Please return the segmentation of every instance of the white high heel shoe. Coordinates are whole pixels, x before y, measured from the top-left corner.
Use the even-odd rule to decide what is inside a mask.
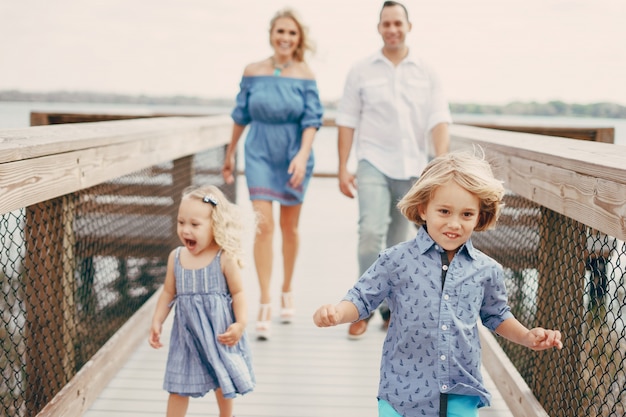
[[[280,318],[282,323],[287,324],[292,322],[295,312],[293,299],[292,292],[287,292],[281,294],[282,305],[280,313]]]
[[[260,304],[259,317],[256,324],[256,332],[258,340],[268,340],[271,335],[271,304]]]

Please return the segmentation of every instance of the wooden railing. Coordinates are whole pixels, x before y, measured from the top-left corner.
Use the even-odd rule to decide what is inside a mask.
[[[596,353],[601,350],[624,357],[623,336],[617,328],[607,330],[605,303],[595,308],[585,306],[583,301],[589,292],[585,284],[585,266],[594,258],[603,257],[616,248],[618,257],[624,257],[624,247],[618,244],[626,239],[626,149],[611,144],[509,132],[466,126],[455,126],[451,129],[453,149],[471,148],[479,145],[493,162],[496,176],[503,179],[508,190],[540,207],[535,223],[539,234],[536,246],[532,249],[536,255],[535,267],[538,276],[535,311],[537,324],[564,330],[565,348],[562,353],[551,352],[535,356],[531,380],[526,386],[490,334],[482,333],[484,363],[515,416],[548,415],[538,403],[544,404],[551,415],[581,415],[614,416],[613,411],[625,407],[624,388],[614,397],[613,404],[593,404],[594,399],[586,398],[588,391],[597,391],[597,381],[606,381],[600,391],[604,392],[624,378],[623,371],[614,371],[609,359]],[[624,306],[624,299],[619,300],[626,271],[618,259],[613,266],[613,285],[617,296],[612,302],[622,304],[616,307],[619,312]],[[598,369],[586,368],[594,355],[594,362],[604,362]],[[596,339],[596,334],[608,331],[604,338]],[[580,410],[570,414],[561,414],[573,409]],[[498,259],[506,266],[508,259]],[[603,241],[611,243],[596,244]]]
[[[13,129],[0,132],[0,214],[48,203],[141,169],[155,166],[167,161],[183,160],[207,149],[224,146],[230,138],[231,120],[225,116],[208,117],[173,117]],[[622,241],[626,239],[626,153],[622,147],[605,143],[582,141],[458,125],[452,125],[451,132],[453,149],[471,148],[479,144],[490,159],[497,162],[494,166],[497,176],[503,179],[508,190],[545,208],[539,221],[543,222],[540,252],[546,255],[555,253],[564,240],[578,242],[581,257],[588,256],[587,240],[578,233],[579,226],[572,227],[570,236],[554,233],[553,224],[576,222]],[[566,350],[555,360],[540,359],[544,377],[534,379],[530,390],[491,335],[483,332],[484,362],[516,416],[546,415],[536,398],[538,391],[543,397],[552,398],[555,390],[561,390],[567,373],[584,372],[578,360],[584,341],[581,332],[566,335]],[[80,417],[144,335],[155,302],[153,297],[123,327],[70,381],[40,413],[40,417],[62,415]],[[568,272],[569,276],[554,276],[547,261],[539,270],[540,279],[537,300],[538,322],[549,322],[551,326],[572,329],[583,326],[582,319],[573,323],[555,322],[545,311],[555,311],[555,316],[562,320],[582,308],[581,284],[562,286],[563,282],[581,282],[580,271]],[[570,303],[545,307],[543,294],[561,292]],[[57,300],[51,311],[63,311],[68,301]],[[62,268],[73,265],[58,256]],[[72,279],[71,271],[66,277],[50,277],[61,281]],[[66,325],[57,318],[47,316],[60,326]],[[30,243],[28,250],[39,250],[38,246]],[[72,210],[72,204],[65,204],[64,210]],[[37,326],[44,327],[50,323],[42,322]],[[332,121],[326,121],[325,126],[333,126]]]
[[[40,415],[81,415],[143,336],[149,325],[147,309],[154,308],[149,301],[75,376],[77,332],[76,311],[97,296],[97,289],[92,287],[84,300],[76,300],[76,275],[81,263],[99,256],[132,256],[146,258],[156,255],[152,244],[163,256],[171,245],[175,221],[168,221],[184,187],[191,184],[193,174],[210,175],[196,168],[192,175],[193,158],[214,148],[223,153],[230,136],[230,119],[224,116],[212,117],[174,117],[57,125],[0,131],[0,216],[13,216],[13,222],[23,227],[24,255],[21,261],[11,260],[14,279],[24,280],[21,284],[9,283],[9,287],[23,287],[19,295],[10,297],[22,299],[23,313],[13,319],[26,324],[14,351],[24,350],[25,378],[22,389],[13,390],[23,397],[16,400],[15,415],[34,415],[57,394]],[[109,196],[96,194],[104,185],[143,170],[142,178],[159,176],[167,169],[167,180],[156,185],[140,183],[141,178],[115,189],[121,203],[111,203]],[[109,229],[90,231],[89,224],[97,218],[106,218],[108,223],[124,216],[140,224]],[[157,221],[165,230],[158,231],[152,223],[145,222],[164,204],[169,207]],[[60,393],[54,388],[69,381]],[[10,366],[20,368],[18,361]],[[82,329],[91,325],[82,323]],[[226,194],[235,195],[234,189]]]

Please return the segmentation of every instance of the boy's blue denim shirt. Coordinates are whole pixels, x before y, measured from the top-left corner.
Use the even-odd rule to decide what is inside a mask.
[[[442,265],[441,254],[443,250],[428,234],[422,225],[414,239],[384,250],[343,299],[352,302],[357,308],[361,319],[368,317],[384,299],[388,300],[391,312],[391,320],[383,349],[378,397],[388,402],[403,416],[438,416],[440,393],[480,396],[480,406],[489,405],[490,395],[484,386],[481,371],[481,352],[478,328],[479,320],[493,332],[504,320],[514,317],[508,305],[502,267],[499,263],[473,247],[470,239],[458,250],[449,266],[443,290],[441,285]]]

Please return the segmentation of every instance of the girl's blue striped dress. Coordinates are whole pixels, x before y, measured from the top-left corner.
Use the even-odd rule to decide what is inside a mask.
[[[209,265],[204,268],[196,270],[184,269],[180,263],[179,256],[181,247],[176,250],[175,271],[176,285],[175,312],[164,382],[164,390],[184,396],[199,397],[214,389],[221,388],[224,398],[233,398],[238,394],[244,394],[253,390],[255,383],[248,340],[245,333],[235,346],[229,347],[218,342],[216,337],[227,329],[234,321],[231,296],[220,264],[221,250]]]

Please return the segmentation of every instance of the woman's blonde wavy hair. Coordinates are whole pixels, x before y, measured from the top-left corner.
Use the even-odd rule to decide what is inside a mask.
[[[182,198],[189,198],[204,201],[205,197],[213,200],[216,204],[214,205],[210,202],[205,203],[211,207],[210,216],[212,220],[213,233],[215,242],[228,254],[236,261],[239,267],[243,267],[243,258],[242,239],[244,228],[243,216],[240,209],[237,205],[230,202],[219,188],[212,185],[199,187],[195,186],[188,187],[183,191]]]
[[[314,42],[310,39],[308,26],[305,25],[297,12],[291,8],[287,7],[278,11],[271,20],[269,29],[270,39],[270,45],[271,43],[271,34],[277,20],[281,18],[291,18],[296,24],[300,33],[300,41],[294,53],[293,58],[297,61],[304,61],[306,52],[309,51],[314,54],[316,48]]]
[[[476,150],[472,152],[453,152],[433,159],[426,167],[418,180],[400,201],[397,206],[405,217],[420,226],[425,223],[420,214],[420,209],[429,203],[436,189],[440,186],[452,180],[465,189],[479,198],[480,206],[479,220],[474,230],[479,231],[487,230],[494,227],[504,204],[502,200],[505,192],[502,182],[494,177],[490,164],[484,158],[484,153],[477,155]]]

